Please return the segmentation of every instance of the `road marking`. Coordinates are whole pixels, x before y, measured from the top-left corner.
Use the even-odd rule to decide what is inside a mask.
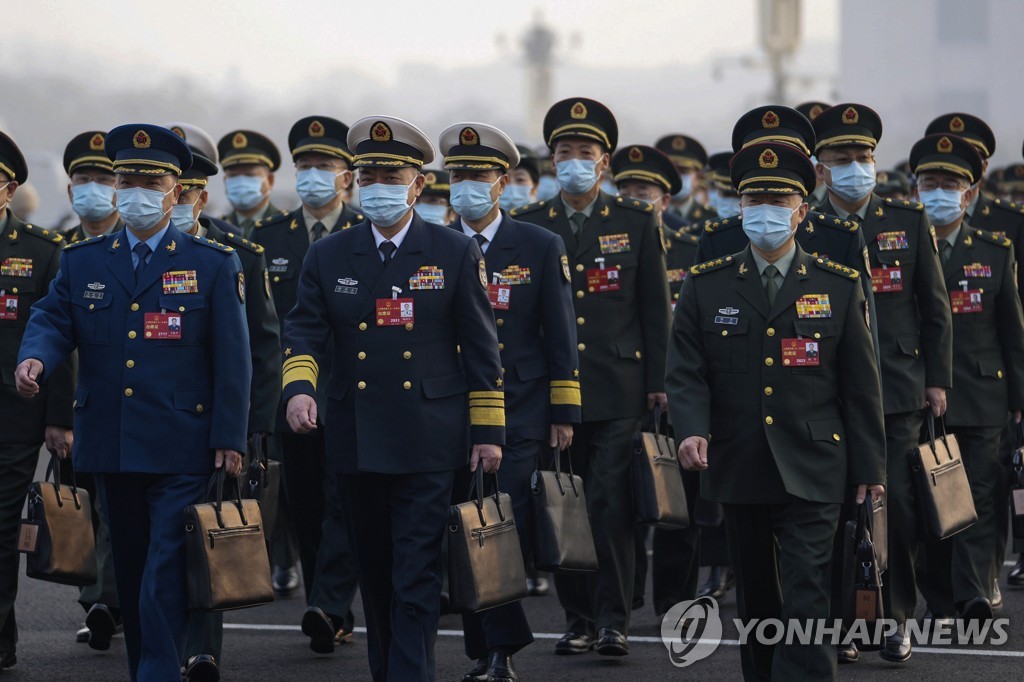
[[[947,655],[986,656],[1024,658],[1024,651],[981,649],[971,649],[924,647],[913,647],[913,653],[919,653]],[[225,623],[224,630],[280,632],[296,632],[301,631],[301,626],[291,625],[259,624]],[[661,637],[642,636],[628,636],[629,643],[657,644],[663,645]],[[562,633],[533,633],[534,639],[557,640],[562,637]],[[463,637],[463,631],[455,630],[439,630],[437,635],[449,637]],[[720,644],[726,646],[739,646],[739,640],[722,640]],[[362,634],[366,633],[366,627],[355,627],[354,632]]]

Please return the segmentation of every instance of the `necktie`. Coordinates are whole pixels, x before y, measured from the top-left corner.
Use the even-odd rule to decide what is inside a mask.
[[[473,238],[478,244],[480,248],[482,254],[485,250],[485,245],[488,244],[489,240],[481,234],[474,234]]]
[[[572,227],[573,234],[578,237],[583,230],[587,220],[587,216],[581,212],[577,212],[571,216],[570,220]]]
[[[384,255],[384,260],[383,260],[385,267],[390,263],[397,248],[391,241],[383,241],[379,247],[379,251]]]
[[[315,242],[323,237],[326,229],[324,224],[318,220],[312,227],[312,237],[311,242]]]
[[[779,284],[777,279],[780,275],[779,270],[773,265],[767,265],[764,270],[763,274],[765,278],[765,289],[770,306],[773,305],[776,298],[779,292]]]
[[[942,265],[945,266],[948,262],[951,256],[953,249],[953,245],[947,240],[944,239],[940,241],[940,247]]]
[[[136,282],[137,284],[147,264],[147,259],[151,251],[150,247],[144,242],[140,242],[133,248],[133,252],[137,257],[137,262],[135,268],[135,276]]]

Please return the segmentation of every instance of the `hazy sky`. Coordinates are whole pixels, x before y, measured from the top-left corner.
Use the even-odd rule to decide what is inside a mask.
[[[27,2],[0,1],[4,13],[0,28],[0,58],[10,68],[12,58],[41,70],[90,71],[96,75],[95,87],[104,87],[121,78],[144,77],[143,68],[156,67],[162,72],[208,73],[211,83],[284,90],[350,62],[354,70],[388,80],[403,63],[490,61],[517,48],[519,37],[538,11],[565,36],[561,47],[572,60],[595,65],[643,66],[647,64],[696,63],[723,49],[736,53],[756,49],[758,0],[524,0],[517,2],[490,2],[486,0],[382,0],[359,3],[348,0],[213,0],[191,3],[161,3],[132,0],[34,0]],[[803,5],[804,39],[835,39],[838,0],[804,0]],[[569,46],[570,34],[579,35],[578,46]],[[505,35],[504,48],[499,45],[498,35]]]

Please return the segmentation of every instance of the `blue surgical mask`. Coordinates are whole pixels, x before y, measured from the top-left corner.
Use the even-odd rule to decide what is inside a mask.
[[[830,168],[832,183],[829,188],[845,201],[858,201],[869,195],[876,186],[875,163],[862,163],[854,161],[847,164],[838,165]]]
[[[177,204],[172,207],[171,214],[171,225],[183,232],[188,232],[193,226],[196,219],[194,216],[194,208],[200,197],[197,197],[196,201],[191,204]]]
[[[498,179],[493,183],[488,183],[481,181],[473,181],[464,180],[451,183],[450,190],[450,197],[452,208],[464,219],[472,221],[479,220],[487,215],[497,202],[491,198],[491,192]]]
[[[240,175],[226,178],[225,183],[227,198],[234,208],[240,210],[249,210],[259,205],[265,198],[262,191],[263,178],[258,176]]]
[[[414,205],[414,210],[424,221],[446,226],[448,222],[447,218],[449,209],[448,205],[436,204],[422,204],[418,202]]]
[[[381,227],[389,227],[398,223],[410,208],[408,201],[408,193],[413,184],[405,185],[398,185],[379,183],[375,183],[360,187],[360,208],[373,223]]]
[[[556,163],[558,185],[566,192],[573,195],[584,194],[591,190],[598,181],[595,160],[570,159]]]
[[[673,195],[673,198],[678,199],[684,199],[690,196],[693,190],[693,182],[694,178],[693,174],[688,173],[686,174],[681,174],[682,185],[680,191]]]
[[[125,223],[136,231],[145,232],[155,227],[170,211],[163,208],[163,198],[172,193],[173,189],[163,193],[156,190],[134,187],[116,190],[117,209]]]
[[[538,184],[537,198],[541,200],[547,200],[555,197],[559,192],[559,185],[555,177],[550,175],[545,175],[540,177]]]
[[[725,196],[715,193],[711,199],[711,205],[716,211],[720,218],[730,218],[739,215],[741,212],[740,201],[739,197],[731,196]]]
[[[110,216],[116,209],[114,202],[114,196],[115,192],[113,186],[92,182],[79,185],[73,185],[72,190],[72,203],[74,212],[83,220],[98,221]]]
[[[296,190],[303,203],[315,208],[324,206],[336,197],[338,193],[335,184],[335,179],[340,173],[314,168],[302,169],[296,173]]]
[[[742,209],[742,228],[751,243],[763,251],[769,252],[779,248],[788,240],[793,230],[791,218],[797,209],[791,209],[781,206],[764,204],[760,205],[749,206]]]
[[[509,210],[528,204],[530,201],[530,195],[531,187],[527,185],[520,185],[508,184],[499,199],[500,209]]]
[[[938,226],[950,225],[960,218],[964,210],[961,206],[963,192],[956,190],[948,190],[938,188],[931,190],[919,190],[920,201],[924,204],[926,212],[932,224]]]

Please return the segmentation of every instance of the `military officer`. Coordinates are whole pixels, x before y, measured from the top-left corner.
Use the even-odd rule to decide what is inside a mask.
[[[435,169],[424,169],[422,173],[425,179],[424,189],[414,206],[414,210],[424,221],[443,225],[447,225],[453,222],[456,216],[450,205],[450,177],[447,171]]]
[[[811,100],[797,105],[795,109],[804,116],[812,123],[821,112],[831,107],[829,104],[819,101]],[[815,206],[821,203],[826,197],[827,189],[825,185],[819,180],[809,199],[809,205]],[[812,162],[816,161],[812,155]]]
[[[456,228],[479,243],[488,275],[488,293],[496,320],[503,373],[506,409],[506,443],[502,454],[501,489],[511,495],[519,538],[528,557],[533,534],[530,524],[530,476],[539,463],[549,467],[553,452],[560,452],[571,444],[574,423],[580,422],[580,401],[575,324],[568,266],[564,245],[558,236],[538,226],[514,220],[499,208],[498,201],[509,185],[508,172],[520,165],[519,150],[509,137],[495,127],[478,123],[457,123],[440,134],[439,147],[451,179],[451,204],[460,217]],[[477,663],[464,680],[516,680],[511,655],[534,640],[520,602],[463,616],[466,654]]]
[[[909,199],[911,192],[910,179],[901,171],[894,170],[890,171],[880,171],[876,173],[876,185],[874,190],[874,194],[884,199],[891,199],[894,201],[903,201]]]
[[[1024,401],[1024,321],[1015,281],[1016,263],[1011,239],[970,226],[965,216],[983,165],[974,145],[952,134],[933,134],[918,141],[911,150],[911,163],[918,181],[917,192],[936,231],[943,273],[953,315],[953,382],[946,421],[958,440],[979,521],[949,540],[932,546],[928,559],[928,575],[951,570],[951,582],[943,580],[943,589],[952,591],[952,602],[965,620],[986,620],[992,617],[991,595],[998,527],[996,515],[1004,510],[999,482],[1004,474],[1000,460],[1001,431],[1010,412],[1018,424]]]
[[[233,248],[241,263],[246,285],[245,298],[246,320],[249,331],[249,348],[252,361],[248,439],[263,438],[273,431],[280,398],[281,352],[278,317],[271,296],[263,248],[221,227],[222,221],[200,215],[208,200],[207,186],[209,177],[217,174],[216,148],[206,132],[190,124],[178,123],[168,127],[188,142],[193,155],[193,165],[179,177],[183,189],[172,211],[171,223],[183,233],[213,240]],[[223,636],[223,613],[191,612],[183,659],[187,678],[193,682],[218,679]]]
[[[0,671],[15,664],[18,633],[14,606],[18,588],[19,555],[16,548],[19,522],[27,491],[36,469],[40,448],[44,444],[51,450],[66,458],[72,449],[72,411],[73,375],[67,363],[54,363],[55,373],[36,401],[29,401],[19,396],[10,380],[31,310],[44,295],[57,272],[64,240],[59,234],[21,221],[8,207],[18,187],[27,180],[28,168],[20,149],[9,136],[0,132],[0,364],[4,377],[0,391]]]
[[[695,196],[695,191],[702,172],[708,161],[708,156],[703,146],[694,138],[680,134],[672,134],[661,137],[654,146],[671,159],[674,164],[681,179],[680,189],[673,195],[672,204],[666,214],[665,223],[671,228],[676,230],[685,227],[692,231],[698,230],[706,220],[716,217],[714,210],[698,202]]]
[[[525,145],[517,144],[516,148],[520,158],[518,166],[509,170],[509,182],[502,193],[499,202],[500,209],[508,211],[535,201],[540,177],[540,160],[536,152],[531,148]]]
[[[706,172],[711,182],[709,190],[709,203],[720,219],[736,217],[740,214],[739,197],[732,186],[729,172],[729,163],[733,155],[733,151],[723,151],[709,155]]]
[[[225,191],[234,211],[222,217],[224,221],[240,229],[244,237],[251,238],[256,222],[264,221],[280,213],[271,203],[270,195],[275,179],[274,173],[280,166],[280,154],[275,144],[265,136],[252,130],[234,130],[223,136],[218,143],[217,148],[221,165],[225,173]]]
[[[674,315],[667,381],[671,414],[683,467],[701,471],[702,496],[723,503],[731,556],[735,567],[740,618],[828,619],[829,567],[833,540],[847,487],[857,487],[857,500],[882,493],[885,475],[884,434],[879,376],[871,348],[864,298],[856,270],[807,253],[795,243],[795,232],[808,210],[805,199],[814,183],[814,168],[801,150],[782,142],[752,143],[738,152],[732,163],[732,179],[743,200],[743,226],[751,245],[738,253],[692,267]],[[834,679],[836,674],[834,649],[827,645],[792,646],[749,643],[740,648],[744,679]]]
[[[279,425],[288,508],[299,551],[308,607],[302,618],[302,631],[310,640],[310,649],[319,654],[333,653],[336,645],[350,642],[355,621],[350,607],[357,589],[357,570],[344,501],[327,471],[323,428],[296,434],[282,421]],[[271,289],[276,309],[283,315],[295,307],[299,268],[311,244],[331,233],[347,230],[364,218],[343,200],[343,191],[353,184],[352,155],[346,142],[348,126],[332,117],[317,115],[304,117],[293,125],[287,138],[296,170],[296,188],[302,202],[299,208],[256,224],[252,240],[263,247],[269,263]],[[321,383],[317,394],[322,416],[326,407],[325,383]],[[326,375],[330,373],[331,353],[327,353],[319,365]]]
[[[249,343],[244,314],[245,282],[233,248],[184,234],[169,224],[171,209],[181,190],[177,177],[191,165],[192,155],[184,140],[168,130],[148,123],[116,127],[106,136],[105,149],[116,173],[117,207],[127,227],[117,234],[90,238],[63,250],[59,274],[49,292],[33,309],[20,351],[16,377],[19,394],[36,397],[51,373],[76,347],[79,353],[79,384],[75,394],[76,470],[93,473],[110,534],[132,680],[178,680],[187,616],[185,533],[181,518],[187,505],[201,502],[211,471],[222,466],[229,475],[238,475],[245,444],[251,370],[251,359],[237,352],[236,343]]]
[[[556,645],[557,653],[578,654],[596,648],[600,655],[628,655],[627,637],[635,571],[633,505],[631,490],[621,483],[628,477],[630,444],[643,413],[658,404],[665,408],[664,364],[670,308],[663,247],[654,208],[646,202],[607,195],[600,190],[599,179],[618,143],[615,116],[603,105],[591,99],[571,98],[552,105],[542,127],[556,168],[560,195],[513,211],[513,218],[541,225],[562,237],[567,249],[574,294],[583,401],[582,422],[574,432],[573,465],[584,480],[600,568],[587,576],[555,576],[559,599],[567,614],[567,632]]]
[[[89,237],[116,232],[124,227],[117,211],[114,198],[114,176],[111,163],[104,153],[105,132],[100,131],[87,131],[75,136],[66,146],[63,159],[63,166],[70,179],[68,194],[73,210],[80,220],[80,224],[68,230],[64,235],[68,243],[75,243]]]
[[[358,552],[360,589],[367,618],[370,669],[374,680],[433,680],[434,646],[439,616],[441,543],[455,471],[465,465],[471,442],[470,467],[497,471],[505,438],[503,383],[495,322],[488,300],[486,265],[476,241],[453,229],[422,221],[411,208],[426,183],[419,170],[434,159],[433,145],[414,125],[393,117],[375,116],[356,121],[346,137],[358,178],[362,207],[368,218],[347,231],[339,231],[310,246],[300,274],[297,303],[286,319],[283,384],[289,425],[297,433],[325,429],[329,467],[350,506]],[[316,396],[326,382],[327,411],[320,423]],[[333,354],[330,378],[321,369],[328,353]]]
[[[898,622],[898,632],[889,638],[880,652],[884,659],[898,663],[910,657],[910,641],[904,633],[904,622],[914,615],[917,590],[913,567],[922,541],[917,529],[912,474],[905,454],[917,446],[924,423],[922,408],[927,404],[937,418],[946,412],[946,392],[952,385],[952,344],[950,311],[931,225],[920,203],[882,199],[873,193],[875,174],[873,154],[882,133],[882,123],[874,111],[860,104],[839,104],[821,113],[813,123],[816,132],[817,176],[828,188],[828,198],[816,210],[858,220],[868,248],[881,360],[886,435],[889,535],[889,568],[884,586],[885,613]],[[841,662],[858,658],[854,648],[840,650]],[[833,575],[836,603],[841,603],[837,573]]]

